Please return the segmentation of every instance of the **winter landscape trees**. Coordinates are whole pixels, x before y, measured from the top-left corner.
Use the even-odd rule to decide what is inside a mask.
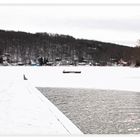
[[[3,64],[11,65],[13,64],[18,65],[16,64],[23,65],[37,65],[35,64],[42,65],[112,65],[117,64],[122,60],[128,63],[128,65],[132,64],[133,63],[139,63],[140,61],[140,47],[137,47],[133,48],[128,46],[124,46],[115,44],[102,42],[93,40],[75,39],[74,37],[66,35],[62,35],[45,33],[37,33],[33,34],[24,32],[20,32],[8,31],[0,30],[0,63]]]

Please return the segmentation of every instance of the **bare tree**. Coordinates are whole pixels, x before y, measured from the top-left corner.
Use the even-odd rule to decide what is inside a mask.
[[[138,39],[136,45],[137,48],[140,48],[140,39]]]

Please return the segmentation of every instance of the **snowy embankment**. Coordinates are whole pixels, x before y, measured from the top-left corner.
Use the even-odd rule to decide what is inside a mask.
[[[24,72],[23,68],[5,67],[0,67],[0,100],[0,135],[75,135],[79,135],[83,133],[67,118],[44,96],[29,82],[23,80],[23,72]]]
[[[28,67],[24,69],[24,72],[32,84],[37,87],[63,87],[82,88],[86,88],[103,89],[116,90],[120,90],[133,91],[140,92],[140,85],[139,87],[140,79],[140,68],[124,67]],[[81,74],[75,74],[71,73],[65,74],[61,72],[64,70],[69,71],[67,70],[76,71],[81,71]]]

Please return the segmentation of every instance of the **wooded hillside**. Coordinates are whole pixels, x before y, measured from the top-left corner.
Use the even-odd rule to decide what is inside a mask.
[[[32,62],[37,63],[38,59],[41,58],[45,64],[50,62],[55,65],[75,65],[80,64],[101,65],[111,65],[109,64],[120,62],[118,61],[122,59],[122,60],[130,63],[138,61],[140,61],[140,49],[138,48],[134,48],[126,46],[123,46],[115,44],[102,42],[93,40],[75,39],[74,37],[66,35],[51,34],[45,33],[36,33],[34,34],[23,32],[8,31],[0,30],[0,54],[1,58],[0,62],[3,63],[5,55],[8,55],[8,63],[17,63],[19,62],[25,64],[31,64]]]

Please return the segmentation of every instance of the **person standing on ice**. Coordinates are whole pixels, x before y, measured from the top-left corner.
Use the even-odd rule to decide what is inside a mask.
[[[28,80],[25,75],[26,74],[23,74],[23,78],[24,80]]]

